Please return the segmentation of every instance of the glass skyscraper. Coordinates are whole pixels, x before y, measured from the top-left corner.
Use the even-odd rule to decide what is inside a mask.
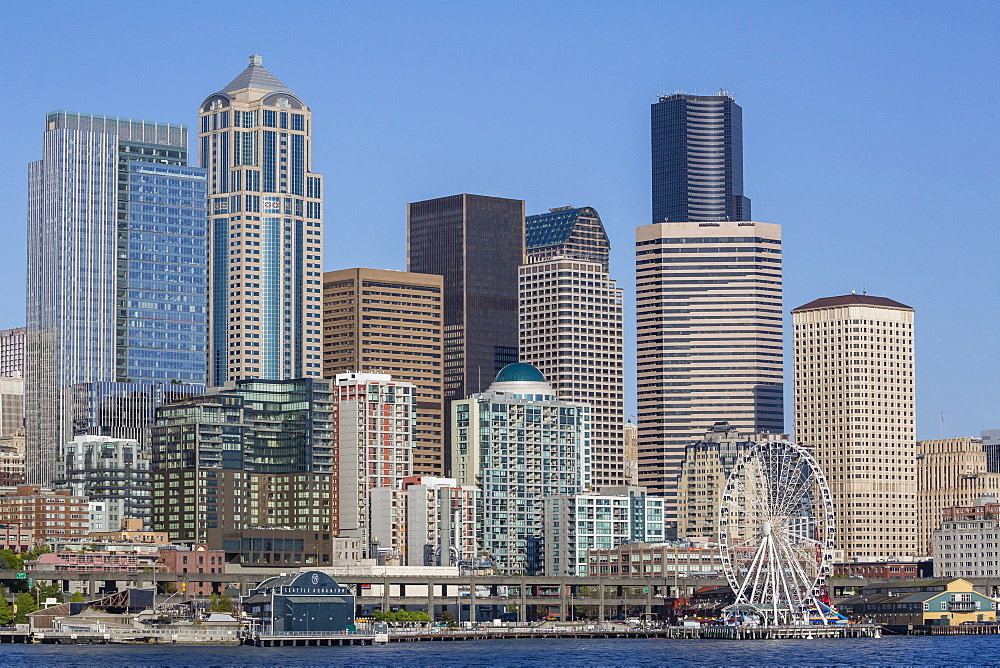
[[[59,111],[47,114],[42,159],[29,165],[26,387],[25,407],[28,483],[50,484],[55,474],[55,462],[62,446],[74,436],[72,396],[80,384],[131,383],[134,389],[160,383],[204,384],[207,356],[207,239],[204,171],[187,165],[187,129],[179,125]]]
[[[274,380],[320,376],[322,371],[322,176],[311,171],[311,111],[290,89],[263,67],[261,56],[253,55],[247,68],[223,89],[209,96],[200,106],[200,164],[208,170],[211,244],[211,326],[210,383],[221,387],[228,380],[259,378]]]
[[[652,223],[751,221],[750,199],[743,195],[742,109],[727,92],[721,91],[717,95],[700,96],[680,93],[660,96],[658,102],[651,105],[652,181]]]

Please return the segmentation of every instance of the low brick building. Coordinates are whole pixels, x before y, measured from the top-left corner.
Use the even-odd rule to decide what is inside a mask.
[[[32,543],[38,543],[57,538],[67,538],[86,535],[89,530],[89,511],[87,498],[73,495],[69,490],[56,490],[32,485],[20,485],[16,487],[0,488],[0,524],[18,524],[23,529],[32,533]]]
[[[159,547],[159,571],[180,574],[193,574],[204,573],[217,574],[225,573],[225,550],[208,549],[205,544],[197,544],[192,547],[173,545],[164,545]],[[194,596],[209,596],[213,593],[221,593],[218,589],[218,585],[210,582],[200,582],[196,580],[179,583],[178,590]]]

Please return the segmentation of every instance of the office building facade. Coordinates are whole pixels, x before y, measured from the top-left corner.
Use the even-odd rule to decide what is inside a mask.
[[[448,402],[464,399],[484,389],[501,368],[518,360],[518,268],[525,260],[524,235],[524,201],[494,197],[463,194],[407,204],[407,271],[444,276],[444,396],[446,411]],[[445,459],[450,462],[451,441],[446,424]]]
[[[452,428],[455,435],[453,470],[459,484],[478,487],[482,494],[479,517],[482,551],[500,573],[539,574],[544,567],[542,551],[542,501],[545,497],[580,493],[591,486],[590,459],[590,407],[558,398],[539,370],[528,364],[515,362],[501,370],[488,390],[452,404]]]
[[[610,242],[598,212],[593,207],[584,207],[578,208],[567,206],[549,209],[549,213],[527,216],[525,220],[525,246],[528,263],[536,263],[557,258],[569,258],[602,264],[604,271],[609,272]]]
[[[519,332],[520,360],[538,368],[562,399],[588,403],[592,409],[592,481],[595,486],[627,484],[622,437],[624,414],[623,326],[622,293],[608,273],[610,245],[599,215],[592,207],[575,208],[564,207],[526,218],[525,234],[528,263],[519,268],[520,327]]]
[[[322,376],[322,175],[312,172],[311,111],[292,91],[262,66],[261,56],[253,55],[247,68],[223,89],[205,99],[199,109],[199,160],[208,173],[211,246],[211,347],[209,373],[211,384],[219,386],[230,380],[257,378],[276,380]]]
[[[916,449],[918,556],[931,555],[934,531],[940,527],[943,509],[954,507],[969,507],[984,494],[1000,494],[1000,473],[988,471],[987,458],[982,439],[969,437],[917,441]]]
[[[659,96],[658,101],[651,105],[652,188],[652,223],[751,221],[750,201],[743,193],[742,109],[727,92],[721,90],[718,94],[705,96],[680,93]]]
[[[82,383],[109,382],[204,384],[207,349],[207,239],[204,170],[187,166],[187,131],[185,126],[60,111],[47,114],[42,158],[29,166],[27,314],[25,365],[26,390],[25,409],[29,483],[51,482],[60,447],[73,437],[69,387]]]
[[[718,523],[722,497],[729,475],[741,455],[753,444],[766,441],[789,440],[786,434],[750,434],[734,429],[726,422],[720,422],[713,426],[700,440],[685,447],[677,482],[678,497],[677,536],[679,540],[702,538],[718,540]]]
[[[797,442],[811,451],[830,485],[836,519],[835,545],[844,551],[845,561],[913,556],[918,553],[914,362],[914,308],[883,297],[852,294],[817,299],[793,310],[794,435]]]
[[[668,515],[676,520],[677,491],[675,484],[686,445],[698,441],[715,422],[728,422],[734,429],[751,433],[779,433],[783,432],[782,285],[781,230],[779,225],[755,222],[666,223],[637,227],[636,275],[639,454],[639,483],[667,499]]]
[[[24,378],[24,359],[26,340],[26,327],[20,327],[0,331],[0,378]]]
[[[987,467],[987,471],[996,473],[1000,473],[1000,429],[981,430],[981,437],[983,450],[986,455]]]
[[[323,377],[333,380],[338,374],[353,372],[390,374],[395,380],[413,383],[415,389],[416,428],[413,452],[413,471],[415,475],[443,476],[446,465],[444,458],[443,380],[443,278],[437,275],[362,268],[354,268],[324,273],[323,332]]]
[[[608,276],[601,263],[559,258],[521,266],[519,270],[520,310],[520,329],[519,340],[521,360],[538,368],[563,400],[584,402],[591,406],[592,480],[595,486],[625,484],[625,467],[622,434],[624,419],[623,320],[622,292]]]

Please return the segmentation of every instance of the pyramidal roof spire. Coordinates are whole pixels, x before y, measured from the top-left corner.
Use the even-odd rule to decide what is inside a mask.
[[[249,66],[226,86],[219,92],[229,92],[246,88],[253,88],[292,93],[290,89],[266,69],[262,64],[262,55],[249,55]]]

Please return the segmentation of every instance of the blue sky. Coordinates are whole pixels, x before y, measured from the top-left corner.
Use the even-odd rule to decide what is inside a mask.
[[[614,245],[612,271],[632,301],[634,226],[649,223],[649,106],[660,92],[731,90],[744,110],[745,193],[752,199],[755,219],[784,225],[785,311],[815,298],[865,289],[917,308],[918,437],[977,435],[980,429],[1000,427],[997,396],[1000,291],[997,279],[1000,87],[997,75],[1000,2],[395,2],[245,2],[234,3],[178,2],[6,3],[0,28],[0,80],[6,93],[0,139],[0,226],[4,235],[0,282],[8,288],[0,306],[0,328],[24,322],[26,163],[40,156],[44,113],[62,109],[193,124],[199,102],[237,75],[253,52],[314,110],[314,169],[326,175],[326,269],[358,266],[405,269],[405,203],[465,191],[525,199],[529,214],[564,205],[597,207]],[[786,389],[790,428],[791,382]]]

